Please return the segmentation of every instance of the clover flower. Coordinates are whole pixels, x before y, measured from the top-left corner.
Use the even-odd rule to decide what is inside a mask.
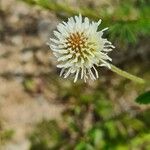
[[[98,72],[96,68],[96,66],[104,66],[108,68],[112,68],[109,62],[113,60],[106,54],[110,51],[115,47],[106,39],[101,36],[103,36],[103,32],[109,28],[106,28],[100,31],[98,31],[98,26],[100,25],[101,21],[100,19],[98,22],[90,22],[90,21],[87,17],[83,18],[81,15],[73,17],[67,19],[69,20],[66,22],[59,23],[57,27],[57,31],[53,31],[56,38],[51,38],[51,43],[48,43],[50,47],[57,59],[58,63],[57,67],[61,69],[60,76],[64,76],[64,78],[68,78],[67,77],[72,74],[74,77],[74,82],[76,82],[78,78],[84,79],[85,83],[89,77],[93,80],[95,80],[99,77]]]

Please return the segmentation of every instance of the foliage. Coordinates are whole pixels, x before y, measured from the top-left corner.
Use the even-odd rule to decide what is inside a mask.
[[[31,150],[44,150],[53,149],[57,149],[61,143],[61,142],[63,138],[63,137],[60,133],[60,129],[58,127],[57,123],[54,121],[47,121],[43,120],[42,122],[37,125],[37,129],[33,132],[35,133],[30,136],[30,141],[31,139],[32,145]]]
[[[14,133],[14,131],[10,129],[11,130],[2,130],[3,127],[1,121],[0,123],[0,146],[6,142],[7,141],[11,139]]]
[[[150,15],[149,2],[146,0],[141,0],[143,1],[137,0],[132,0],[122,1],[120,0],[112,9],[110,14],[109,10],[109,6],[108,8],[103,7],[99,8],[92,8],[88,6],[82,6],[78,8],[74,8],[66,3],[63,3],[52,0],[21,0],[33,5],[37,5],[54,12],[60,17],[64,18],[77,14],[81,13],[82,15],[90,17],[92,19],[97,20],[101,18],[103,21],[102,27],[105,26],[109,26],[110,28],[109,37],[110,35],[111,40],[119,42],[121,44],[125,44],[127,45],[131,43],[134,44],[140,37],[145,36],[149,36],[150,24],[149,13]]]
[[[93,94],[94,93],[79,94],[77,95],[70,92],[68,93],[72,100],[73,98],[77,101],[73,101],[74,105],[68,108],[63,114],[63,127],[59,122],[53,121],[43,121],[37,125],[36,129],[33,132],[30,137],[31,143],[31,150],[60,150],[58,149],[71,150],[73,149],[78,150],[98,150],[102,149],[107,150],[125,150],[132,149],[130,150],[139,149],[144,149],[148,150],[150,146],[148,141],[150,137],[148,131],[149,122],[148,121],[148,112],[145,112],[145,114],[137,114],[134,116],[130,116],[128,112],[121,112],[117,114],[113,114],[113,103],[108,99],[106,95],[97,91]],[[142,119],[144,115],[144,120]]]
[[[136,102],[142,104],[150,104],[150,91],[146,91],[148,92],[143,93],[136,98]]]

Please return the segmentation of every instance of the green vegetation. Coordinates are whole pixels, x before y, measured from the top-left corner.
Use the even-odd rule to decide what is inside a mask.
[[[103,94],[97,91],[93,94],[78,94],[78,96],[70,93],[70,97],[74,98],[77,101],[74,101],[74,105],[66,110],[63,115],[63,125],[58,122],[54,121],[48,121],[44,120],[37,125],[30,137],[31,144],[31,150],[56,150],[60,149],[69,150],[75,149],[76,150],[130,150],[128,149],[135,150],[149,150],[150,146],[149,142],[150,136],[149,132],[147,132],[150,124],[148,117],[150,112],[146,111],[143,113],[133,112],[124,112],[114,113],[113,107],[113,103]]]
[[[58,2],[54,0],[21,0],[28,3],[32,5],[37,5],[44,8],[54,12],[56,13],[58,17],[62,18],[66,18],[73,15],[77,15],[80,13],[85,16],[87,16],[92,19],[95,20],[102,19],[103,21],[102,28],[103,26],[107,27],[106,26],[110,27],[109,32],[109,36],[111,40],[119,42],[120,44],[124,44],[127,45],[131,43],[133,44],[137,42],[138,39],[143,37],[144,36],[149,36],[150,32],[150,16],[149,18],[150,11],[149,7],[150,5],[149,1],[145,0],[129,0],[123,1],[121,0],[115,5],[111,8],[109,8],[109,6],[95,8],[93,9],[90,7],[85,5],[77,8],[74,8],[65,3]],[[111,13],[107,10],[111,9]]]
[[[150,102],[150,91],[148,91],[144,93],[140,95],[138,95],[140,96],[136,98],[136,102],[137,102],[141,104],[149,104]]]
[[[1,121],[0,124],[0,148],[2,144],[3,145],[4,144],[11,139],[14,133],[14,131],[12,130],[2,130],[3,128]]]

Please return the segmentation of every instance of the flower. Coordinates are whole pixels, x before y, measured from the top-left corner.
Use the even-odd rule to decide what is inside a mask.
[[[108,29],[109,28],[106,28],[100,31],[98,31],[98,26],[100,25],[101,21],[100,19],[98,22],[90,22],[90,21],[87,17],[83,18],[81,15],[73,17],[67,19],[69,20],[66,22],[59,23],[57,27],[57,31],[53,31],[56,38],[50,38],[51,42],[49,45],[53,53],[56,57],[59,63],[56,67],[61,68],[60,76],[64,76],[64,78],[67,78],[70,74],[74,75],[74,82],[76,82],[79,77],[85,81],[86,82],[89,77],[93,80],[95,80],[99,77],[98,72],[95,66],[104,66],[108,68],[111,68],[109,61],[113,60],[106,54],[110,51],[115,47],[106,39],[102,37],[104,31]]]

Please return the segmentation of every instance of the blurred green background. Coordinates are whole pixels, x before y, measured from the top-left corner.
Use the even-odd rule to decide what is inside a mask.
[[[0,0],[0,97],[0,150],[150,150],[150,122],[149,118],[150,114],[150,109],[149,105],[150,99],[150,52],[149,48],[150,26],[150,2],[147,0],[7,0]],[[113,64],[121,68],[146,80],[146,84],[139,85],[119,76],[104,68],[99,68],[100,79],[94,81],[88,81],[88,84],[81,81],[74,83],[72,79],[64,79],[59,77],[60,70],[55,67],[57,63],[51,52],[46,44],[53,35],[52,31],[56,28],[57,24],[62,21],[66,21],[68,17],[80,14],[96,21],[102,18],[102,23],[99,28],[110,27],[104,36],[108,38],[116,47],[110,55],[113,60]],[[139,97],[139,94],[147,93]]]

